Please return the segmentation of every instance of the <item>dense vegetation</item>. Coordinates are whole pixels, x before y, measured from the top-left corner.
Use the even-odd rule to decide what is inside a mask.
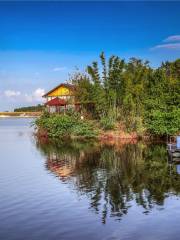
[[[103,52],[100,56],[100,64],[97,62],[93,62],[92,65],[88,66],[86,73],[77,72],[71,76],[70,80],[76,87],[76,97],[79,102],[83,103],[83,110],[88,113],[89,113],[92,118],[100,120],[105,129],[114,128],[117,122],[124,126],[125,130],[130,132],[135,131],[142,135],[145,132],[161,136],[175,134],[180,131],[180,58],[173,62],[164,62],[157,70],[150,67],[149,62],[140,60],[135,58],[132,58],[127,62],[117,56],[111,56],[107,61]]]
[[[44,110],[44,106],[39,104],[36,106],[31,106],[18,108],[14,109],[14,112],[42,112]]]
[[[103,52],[99,62],[93,62],[92,65],[88,66],[85,72],[76,72],[70,77],[69,82],[75,86],[75,93],[76,101],[81,103],[81,114],[86,118],[80,121],[80,116],[76,113],[69,115],[58,115],[54,114],[50,116],[44,115],[36,121],[36,125],[41,129],[45,129],[49,137],[54,138],[58,137],[73,136],[93,137],[97,135],[96,129],[101,129],[104,131],[113,129],[120,132],[137,133],[138,136],[147,134],[149,135],[164,136],[178,134],[180,131],[180,58],[173,62],[164,62],[157,70],[150,67],[149,62],[134,58],[132,58],[127,62],[117,56],[111,56],[107,61]],[[37,111],[43,108],[40,105],[34,109]]]
[[[82,121],[78,115],[72,114],[61,115],[57,114],[52,114],[44,113],[41,117],[36,119],[35,124],[38,128],[38,134],[43,135],[41,134],[46,134],[48,138],[54,139],[61,138],[70,138],[79,137],[94,138],[97,134],[97,129],[96,131],[93,125],[93,122],[89,121]]]

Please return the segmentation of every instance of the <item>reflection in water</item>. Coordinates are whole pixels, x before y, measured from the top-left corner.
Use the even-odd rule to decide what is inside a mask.
[[[180,173],[180,164],[177,164],[176,166],[176,170],[179,175]]]
[[[168,165],[165,145],[145,144],[141,142],[134,144],[105,145],[95,142],[78,142],[74,141],[70,143],[62,143],[56,144],[37,142],[37,146],[41,151],[47,157],[46,168],[60,178],[60,180],[67,183],[81,194],[85,194],[89,200],[90,204],[90,208],[101,215],[103,223],[106,223],[106,219],[108,215],[120,220],[124,214],[127,214],[129,209],[134,203],[143,207],[143,213],[148,214],[154,206],[163,206],[165,198],[172,194],[177,195],[180,193],[180,177],[175,165]]]

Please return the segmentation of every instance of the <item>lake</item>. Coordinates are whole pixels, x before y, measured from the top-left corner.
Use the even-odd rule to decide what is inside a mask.
[[[152,240],[179,239],[180,233],[180,169],[178,165],[170,165],[167,160],[166,148],[165,144],[146,144],[142,142],[127,144],[119,143],[104,144],[91,141],[81,142],[75,141],[50,143],[45,140],[37,141],[33,135],[33,129],[31,125],[32,119],[18,119],[9,118],[0,120],[0,239],[5,240],[69,240],[73,239],[108,240]]]

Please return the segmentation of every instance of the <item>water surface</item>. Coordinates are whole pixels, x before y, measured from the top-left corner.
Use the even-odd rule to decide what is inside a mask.
[[[45,141],[36,141],[32,134],[33,130],[30,126],[32,119],[12,119],[0,119],[0,239],[5,240],[65,239],[91,239],[150,240],[179,239],[180,233],[179,223],[180,219],[180,183],[179,166],[168,164],[165,145],[161,144],[146,144],[141,142],[128,144],[102,144],[95,142],[68,142],[49,143]]]

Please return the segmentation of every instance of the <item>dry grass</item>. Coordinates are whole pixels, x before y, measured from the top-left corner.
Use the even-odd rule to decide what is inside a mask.
[[[18,116],[16,117],[21,116],[40,116],[41,114],[41,112],[0,112],[0,116],[14,117]]]

